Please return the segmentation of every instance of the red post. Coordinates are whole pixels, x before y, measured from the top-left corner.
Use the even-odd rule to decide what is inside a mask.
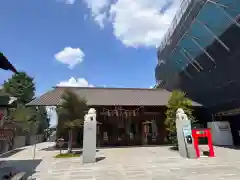
[[[210,129],[207,129],[208,139],[209,153],[209,157],[214,157],[215,156],[214,151],[212,138],[211,131]]]
[[[201,157],[200,156],[200,151],[198,145],[199,147],[198,142],[198,138],[197,131],[198,130],[194,129],[192,130],[192,134],[194,142],[194,146],[196,153],[197,158]]]
[[[214,153],[213,143],[212,138],[211,131],[208,127],[208,129],[194,129],[192,130],[192,134],[194,141],[194,146],[196,153],[197,158],[201,157],[200,156],[200,153],[198,139],[200,137],[207,137],[208,141],[209,153],[209,157],[213,157],[215,156]]]

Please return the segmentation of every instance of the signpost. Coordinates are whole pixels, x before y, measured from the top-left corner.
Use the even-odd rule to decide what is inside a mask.
[[[62,154],[62,147],[64,144],[65,143],[63,138],[59,138],[57,141],[57,145],[59,146],[60,150],[60,154]]]

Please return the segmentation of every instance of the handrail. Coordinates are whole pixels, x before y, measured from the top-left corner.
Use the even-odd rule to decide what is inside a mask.
[[[182,3],[181,1],[180,6],[175,15],[168,29],[168,30],[164,36],[161,43],[159,47],[159,51],[163,50],[166,46],[166,45],[170,43],[169,40],[173,33],[175,29],[182,17],[188,7],[188,6],[192,0],[182,0]]]

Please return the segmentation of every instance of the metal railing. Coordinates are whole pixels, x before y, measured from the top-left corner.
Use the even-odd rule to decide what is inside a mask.
[[[182,3],[181,1],[180,6],[175,15],[170,25],[166,34],[165,34],[159,47],[159,51],[163,50],[166,46],[167,45],[171,43],[170,41],[171,35],[172,37],[174,30],[175,32],[176,27],[180,21],[182,17],[192,0],[182,0]]]

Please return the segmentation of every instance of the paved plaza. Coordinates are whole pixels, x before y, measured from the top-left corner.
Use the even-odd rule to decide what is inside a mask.
[[[169,150],[169,148],[164,146],[156,147],[145,147],[123,148],[114,148],[102,149],[96,154],[100,157],[106,157],[94,164],[82,164],[80,158],[56,159],[52,157],[57,154],[59,151],[45,150],[43,149],[54,144],[52,143],[42,143],[37,145],[36,161],[32,161],[33,147],[28,147],[22,151],[15,154],[8,158],[7,165],[14,165],[31,172],[31,169],[35,169],[31,178],[37,180],[85,180],[161,180],[159,179],[168,180],[199,180],[197,179],[214,180],[226,179],[229,180],[239,180],[240,176],[240,150],[237,150],[225,148],[215,147],[216,154],[216,158],[203,158],[196,160],[185,159],[180,157],[177,152]]]

